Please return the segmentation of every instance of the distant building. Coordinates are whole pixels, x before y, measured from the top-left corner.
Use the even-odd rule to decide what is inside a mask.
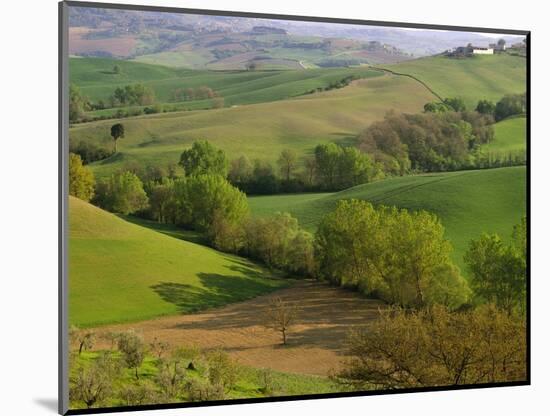
[[[489,47],[472,47],[472,53],[475,54],[494,54],[494,49]]]
[[[484,54],[488,55],[490,54],[494,54],[494,48],[490,47],[481,47],[469,45],[465,46],[461,46],[456,48],[452,50],[447,51],[447,56],[456,57],[469,57],[478,54]]]

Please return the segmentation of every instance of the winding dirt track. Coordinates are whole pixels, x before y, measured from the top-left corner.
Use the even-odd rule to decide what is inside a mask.
[[[206,349],[221,348],[230,354],[242,364],[259,368],[271,368],[278,371],[307,374],[324,375],[339,368],[345,353],[345,341],[348,331],[354,327],[364,327],[378,316],[378,310],[385,307],[381,301],[363,298],[354,292],[317,282],[303,281],[290,288],[280,290],[271,294],[201,313],[166,317],[129,324],[102,327],[96,332],[111,331],[120,331],[132,329],[142,334],[147,342],[152,341],[155,337],[169,343],[172,348],[181,345],[193,345]],[[270,296],[278,296],[286,301],[295,303],[298,307],[298,318],[296,323],[291,329],[286,346],[281,346],[280,334],[264,327],[264,309]]]

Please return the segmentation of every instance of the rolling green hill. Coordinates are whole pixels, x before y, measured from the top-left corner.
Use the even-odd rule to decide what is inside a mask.
[[[348,142],[373,121],[382,119],[389,109],[397,111],[413,113],[421,111],[423,105],[434,98],[422,85],[409,78],[386,75],[357,81],[347,87],[319,93],[306,95],[293,99],[205,111],[188,111],[135,117],[121,120],[125,127],[125,138],[118,141],[119,154],[106,160],[91,165],[96,175],[101,177],[132,162],[142,164],[165,164],[177,162],[182,151],[196,139],[205,139],[224,150],[231,159],[246,154],[250,159],[259,158],[275,161],[283,148],[293,148],[301,155],[311,152],[316,145],[323,142],[344,140]],[[115,120],[107,120],[72,126],[70,130],[71,141],[88,141],[111,146],[110,128]]]
[[[501,54],[482,56],[478,55],[470,58],[460,59],[450,58],[441,56],[424,58],[383,66],[395,72],[410,74],[425,82],[437,93],[443,97],[462,97],[469,108],[473,109],[480,99],[488,99],[496,102],[506,94],[526,92],[526,62],[525,58]]]
[[[495,131],[495,136],[492,142],[485,146],[486,149],[490,151],[505,152],[522,150],[526,149],[526,117],[514,117],[496,123],[494,127]]]
[[[69,204],[69,304],[71,324],[85,327],[111,323],[140,320],[168,314],[185,313],[247,299],[289,285],[289,281],[278,278],[264,269],[240,257],[224,254],[208,248],[161,234],[131,223],[78,199],[70,197]]]
[[[411,210],[426,210],[437,214],[445,227],[447,236],[452,242],[454,248],[453,259],[463,269],[462,257],[470,239],[478,237],[482,232],[495,232],[506,238],[511,234],[513,225],[519,222],[526,211],[526,167],[510,167],[497,169],[430,174],[395,178],[358,186],[338,193],[250,197],[249,202],[252,212],[257,215],[267,215],[279,211],[286,211],[298,218],[301,225],[313,233],[322,216],[334,208],[338,200],[355,198],[369,201],[373,203],[404,208]]]
[[[160,100],[169,100],[174,87],[208,85],[225,97],[226,109],[183,111],[122,119],[126,129],[126,137],[119,141],[119,154],[92,166],[97,176],[102,177],[128,164],[165,164],[178,162],[180,152],[196,139],[206,139],[226,151],[230,159],[245,154],[251,159],[258,157],[275,161],[282,148],[293,148],[301,155],[311,152],[317,143],[332,141],[349,142],[373,121],[380,120],[388,110],[412,113],[420,112],[426,102],[434,100],[434,96],[420,83],[408,77],[380,73],[366,68],[333,68],[292,71],[194,71],[133,62],[91,58],[76,58],[71,60],[71,80],[81,87],[92,99],[108,96],[116,86],[141,81],[152,85]],[[461,60],[441,57],[425,58],[393,65],[390,69],[402,73],[412,73],[442,95],[452,96],[461,95],[472,105],[480,98],[498,99],[506,93],[521,92],[525,87],[525,60],[519,57],[495,55]],[[70,131],[71,140],[76,143],[81,140],[112,146],[109,130],[115,119],[72,126]],[[312,94],[300,95],[304,92],[343,78],[351,74],[359,74],[367,79],[359,80],[344,88]],[[207,105],[200,101],[189,101],[189,106],[199,108]],[[118,75],[111,72],[115,62],[121,66],[122,73]]]
[[[180,69],[157,65],[104,58],[70,58],[70,81],[79,86],[82,92],[93,102],[101,100],[108,102],[116,87],[137,83],[142,83],[154,89],[157,101],[164,103],[173,101],[173,92],[178,88],[195,88],[207,85],[224,98],[226,106],[247,104],[279,100],[301,95],[316,88],[323,88],[350,75],[366,78],[380,76],[380,72],[370,70],[366,67],[346,68],[335,68],[288,71],[215,71]],[[195,101],[183,103],[190,108],[196,108],[206,104]],[[113,68],[117,64],[121,70],[120,74],[113,73]]]

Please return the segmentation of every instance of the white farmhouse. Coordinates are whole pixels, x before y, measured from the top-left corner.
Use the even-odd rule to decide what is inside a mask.
[[[475,54],[479,54],[490,55],[494,54],[494,50],[493,48],[485,47],[479,47],[473,46],[472,49],[472,53]]]

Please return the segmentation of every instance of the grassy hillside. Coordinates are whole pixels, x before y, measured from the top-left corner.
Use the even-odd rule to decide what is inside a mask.
[[[182,150],[198,139],[206,139],[222,149],[232,158],[245,154],[250,158],[266,158],[275,161],[283,148],[292,148],[301,154],[310,153],[317,143],[340,140],[349,141],[373,121],[382,119],[389,109],[412,113],[421,111],[423,105],[434,98],[423,86],[409,78],[386,75],[358,81],[347,87],[287,100],[206,111],[191,111],[143,116],[122,120],[126,133],[125,138],[118,141],[119,154],[109,159],[92,165],[96,175],[103,176],[131,162],[143,164],[165,164],[178,162]],[[70,129],[71,140],[77,141],[84,140],[111,146],[110,129],[115,120],[79,124]]]
[[[69,271],[70,281],[69,298],[70,322],[79,326],[91,326],[110,323],[141,320],[168,314],[185,313],[247,299],[288,285],[289,281],[278,278],[262,268],[242,258],[220,253],[209,248],[173,238],[128,222],[78,199],[69,197]]]
[[[526,149],[526,117],[516,117],[514,118],[510,118],[496,123],[494,127],[495,131],[495,135],[494,140],[485,147],[488,151],[499,151],[506,152]]]
[[[526,89],[526,62],[525,58],[502,54],[500,55],[476,56],[471,58],[457,59],[439,56],[407,61],[392,65],[386,65],[385,68],[398,72],[412,75],[425,82],[442,97],[462,97],[472,110],[480,99],[488,99],[497,102],[503,95],[513,93],[523,93]]]
[[[102,58],[70,58],[70,81],[79,86],[84,94],[94,102],[101,100],[107,102],[116,87],[136,83],[143,83],[154,89],[157,102],[173,102],[173,92],[178,88],[195,88],[207,85],[224,98],[226,106],[247,104],[285,99],[303,94],[308,91],[321,87],[323,88],[350,75],[366,78],[380,76],[380,72],[370,70],[366,67],[350,68],[335,68],[288,71],[215,71],[180,69],[131,61],[125,61]],[[190,108],[198,108],[205,103],[189,101],[184,104]],[[121,74],[112,73],[114,65],[121,67]]]
[[[507,238],[511,234],[512,228],[525,213],[526,185],[525,167],[514,167],[497,169],[420,175],[396,178],[358,186],[341,192],[329,194],[305,194],[277,196],[250,197],[249,202],[253,213],[257,215],[266,215],[278,211],[286,211],[297,217],[302,225],[313,232],[322,216],[334,208],[338,200],[355,198],[369,201],[373,203],[406,208],[412,210],[427,210],[438,215],[446,229],[446,234],[454,246],[454,260],[463,268],[462,258],[470,239],[475,238],[483,232],[496,232]]]

